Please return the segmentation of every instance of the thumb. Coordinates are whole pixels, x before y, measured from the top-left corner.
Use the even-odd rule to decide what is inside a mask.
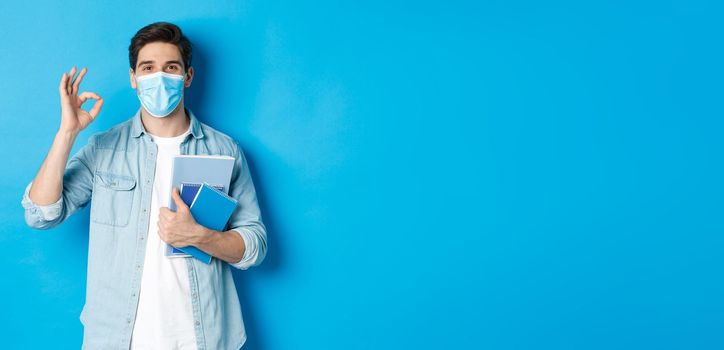
[[[172,193],[172,197],[177,207],[177,211],[182,210],[188,210],[188,206],[184,203],[180,196],[179,191],[177,187],[174,187]]]

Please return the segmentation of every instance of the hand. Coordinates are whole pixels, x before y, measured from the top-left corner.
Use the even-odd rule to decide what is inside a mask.
[[[191,245],[198,246],[207,235],[205,233],[205,228],[197,223],[193,217],[188,206],[183,202],[178,191],[178,188],[174,187],[172,191],[172,196],[177,208],[176,212],[171,211],[167,206],[160,209],[158,224],[158,230],[161,240],[176,247],[183,247]]]
[[[62,113],[60,131],[73,133],[77,134],[88,126],[98,115],[103,105],[103,99],[95,93],[91,92],[84,92],[78,95],[79,86],[87,71],[86,67],[82,69],[74,80],[73,78],[76,72],[76,68],[74,66],[69,73],[64,73],[60,82],[59,89]],[[82,109],[81,105],[89,99],[97,100],[89,112]]]

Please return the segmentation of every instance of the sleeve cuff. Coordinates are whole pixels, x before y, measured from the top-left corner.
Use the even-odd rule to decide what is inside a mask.
[[[40,213],[41,218],[45,221],[51,221],[57,219],[61,215],[62,205],[62,196],[54,203],[46,205],[40,205],[33,202],[29,197],[29,192],[32,185],[32,180],[26,187],[21,204],[26,210],[30,210],[31,214],[36,214]]]
[[[243,258],[239,262],[231,264],[233,267],[240,269],[245,270],[254,265],[255,262],[258,255],[258,247],[257,242],[255,238],[250,231],[243,228],[235,228],[231,230],[234,230],[240,234],[244,242],[245,246],[245,250]]]

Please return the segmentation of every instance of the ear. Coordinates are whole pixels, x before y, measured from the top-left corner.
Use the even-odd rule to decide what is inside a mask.
[[[129,68],[129,78],[131,86],[134,90],[138,88],[137,87],[135,79],[135,74],[133,70],[134,69]]]
[[[194,71],[193,67],[189,67],[189,68],[186,74],[186,79],[184,83],[184,85],[186,88],[190,87],[191,84],[194,76]]]

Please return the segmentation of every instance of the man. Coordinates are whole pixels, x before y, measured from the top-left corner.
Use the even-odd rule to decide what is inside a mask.
[[[266,229],[261,220],[255,190],[244,153],[232,138],[200,122],[184,104],[184,92],[192,83],[194,71],[191,65],[192,45],[176,25],[160,22],[141,28],[132,39],[129,47],[130,83],[137,92],[141,106],[133,117],[104,132],[93,134],[86,145],[66,163],[75,139],[100,113],[104,100],[94,92],[78,93],[81,82],[87,71],[73,68],[62,76],[59,88],[62,111],[60,126],[47,156],[33,181],[27,185],[22,201],[27,224],[33,228],[48,229],[57,226],[82,207],[91,205],[86,300],[80,318],[84,326],[83,349],[239,349],[245,342],[246,336],[238,298],[229,265],[243,270],[259,264],[266,255]],[[240,202],[223,232],[211,230],[196,223],[176,189],[170,194],[172,157],[179,154],[203,154],[232,156],[236,159],[228,193]],[[178,247],[193,245],[213,256],[212,263],[206,264],[193,258],[169,258],[164,255],[165,243]],[[96,101],[89,112],[81,108],[82,103],[92,99]],[[171,194],[178,208],[175,213],[167,208]]]

